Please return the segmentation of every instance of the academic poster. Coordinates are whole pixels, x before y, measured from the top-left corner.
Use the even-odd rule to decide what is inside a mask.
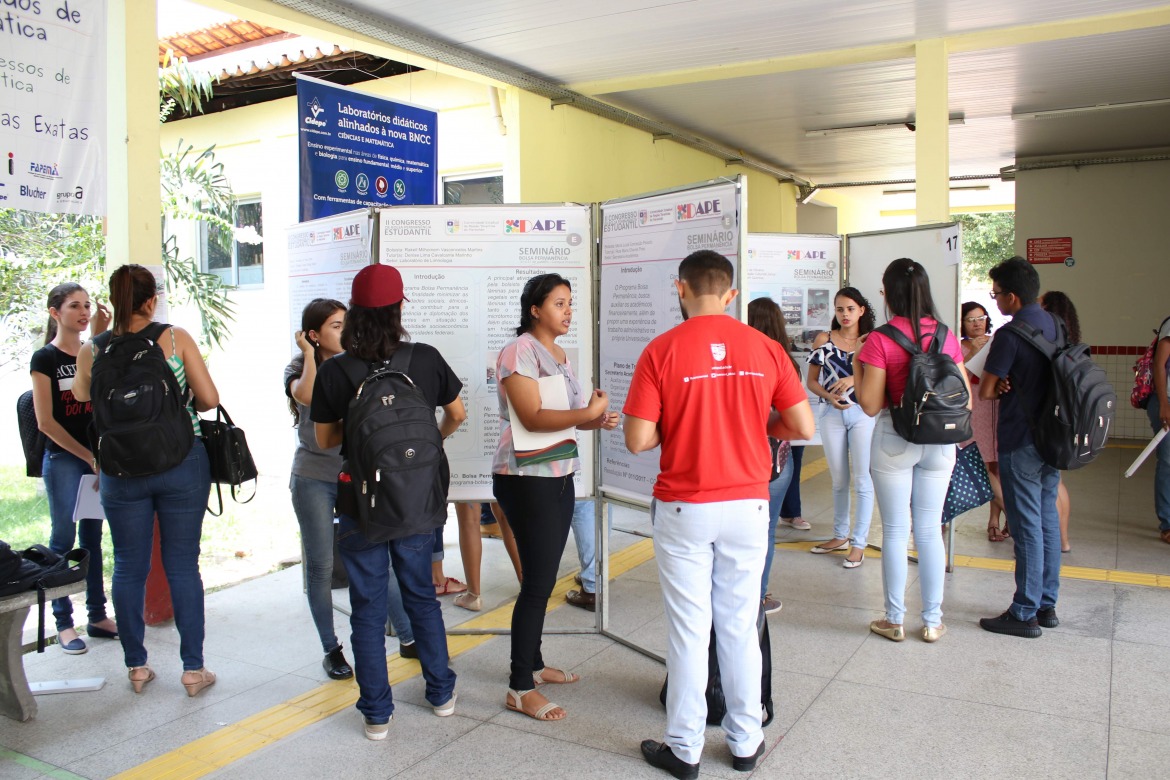
[[[683,321],[675,286],[679,262],[693,252],[707,248],[724,255],[739,269],[739,249],[741,241],[742,181],[722,181],[666,193],[650,195],[602,204],[601,274],[599,299],[600,319],[600,386],[610,394],[610,409],[622,411],[638,358],[651,339]],[[610,495],[648,505],[659,470],[659,449],[633,456],[626,448],[622,428],[601,432],[601,489]]]
[[[354,276],[371,262],[371,235],[372,221],[367,209],[359,210],[294,225],[288,229],[289,301],[290,335],[301,328],[301,314],[306,304],[317,298],[335,299],[348,306]]]
[[[451,466],[450,500],[492,500],[491,465],[499,438],[501,422],[495,360],[502,348],[514,335],[520,319],[520,295],[528,278],[553,271],[570,280],[573,293],[573,320],[568,334],[558,339],[585,393],[594,387],[591,271],[591,209],[585,206],[470,206],[402,207],[379,211],[379,261],[394,266],[402,273],[408,302],[404,304],[403,323],[414,341],[427,343],[437,348],[462,381],[468,419],[444,446]],[[582,468],[575,479],[578,497],[593,495],[593,434],[577,433]]]

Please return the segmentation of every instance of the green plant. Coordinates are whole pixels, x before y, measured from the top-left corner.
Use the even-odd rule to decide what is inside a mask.
[[[956,215],[955,219],[962,226],[962,251],[965,281],[986,281],[991,268],[1000,262],[1015,255],[1014,241],[1015,233],[1014,212],[991,212],[985,213]]]

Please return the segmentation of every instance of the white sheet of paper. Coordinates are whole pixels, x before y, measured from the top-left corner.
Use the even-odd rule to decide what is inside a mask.
[[[994,337],[989,335],[989,339],[981,350],[974,355],[970,360],[965,363],[965,366],[971,374],[981,377],[986,360],[991,348]]]
[[[73,518],[75,523],[82,519],[106,519],[105,512],[100,500],[100,493],[98,489],[98,479],[97,475],[90,474],[81,476],[79,483]]]
[[[1125,473],[1126,478],[1131,477],[1157,447],[1162,440],[1167,434],[1167,429],[1161,428],[1158,432],[1130,466]]]
[[[567,439],[575,439],[575,429],[571,427],[563,430],[551,432],[532,432],[526,429],[520,421],[509,398],[508,407],[514,449],[521,451],[539,450],[556,444]],[[567,386],[564,375],[557,375],[537,379],[540,395],[542,408],[553,410],[570,410]]]

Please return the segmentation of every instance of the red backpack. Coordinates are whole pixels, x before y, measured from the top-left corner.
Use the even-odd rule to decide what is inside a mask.
[[[1154,331],[1155,337],[1143,355],[1134,365],[1134,382],[1130,398],[1131,405],[1138,409],[1147,409],[1149,398],[1153,391],[1153,359],[1162,329],[1170,319],[1169,317]]]

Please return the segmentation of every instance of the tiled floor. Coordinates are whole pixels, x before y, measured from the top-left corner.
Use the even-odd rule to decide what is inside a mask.
[[[1170,760],[1170,590],[1065,579],[1060,602],[1061,626],[1032,641],[987,634],[975,622],[1006,607],[1013,589],[1011,573],[961,567],[948,577],[944,607],[949,634],[931,646],[916,639],[918,599],[913,565],[908,590],[908,641],[897,645],[867,632],[865,625],[881,611],[881,568],[876,553],[858,570],[842,570],[838,557],[781,548],[776,555],[771,587],[785,607],[770,619],[776,720],[765,732],[769,751],[754,775],[763,778],[1104,778],[1165,778]],[[661,737],[665,717],[658,701],[662,665],[606,637],[585,634],[547,636],[545,655],[583,675],[582,683],[549,691],[570,713],[563,723],[539,723],[503,710],[509,640],[498,636],[453,658],[460,694],[456,716],[438,720],[425,704],[417,675],[395,686],[397,709],[388,740],[376,743],[363,739],[359,714],[350,707],[275,738],[257,738],[201,760],[220,762],[211,777],[292,780],[296,778],[667,778],[641,761],[639,740]],[[148,642],[159,679],[136,697],[125,681],[118,643],[95,640],[88,655],[70,658],[55,651],[25,657],[32,680],[106,676],[101,692],[41,697],[37,720],[22,724],[0,718],[0,778],[112,777],[210,734],[229,733],[241,720],[326,685],[319,649],[300,588],[300,569],[295,568],[208,595],[206,659],[221,681],[198,698],[188,700],[178,682],[177,639],[171,626],[149,629]],[[1159,542],[1152,519],[1151,468],[1126,481],[1120,475],[1138,451],[1112,448],[1092,467],[1065,475],[1074,500],[1070,565],[1170,574],[1170,547]],[[611,587],[611,625],[617,633],[658,653],[666,645],[655,564],[651,559],[622,574]],[[804,483],[805,513],[813,532],[783,531],[782,542],[828,537],[831,516],[829,476],[821,473]],[[513,597],[517,588],[499,542],[485,542],[485,606],[489,610]],[[987,543],[982,509],[958,520],[955,548],[960,555],[1010,559],[1011,545]],[[702,769],[704,776],[736,778],[718,729],[710,729]],[[567,606],[550,612],[546,626],[589,628],[593,615]],[[645,527],[645,515],[619,508],[617,525]],[[443,600],[449,627],[472,616]],[[644,543],[637,537],[614,533],[615,547]],[[447,572],[459,576],[458,556],[452,539]],[[571,548],[561,566],[566,577],[577,566]],[[345,617],[337,614],[338,634],[348,635]],[[880,522],[875,518],[872,541],[880,545]]]

